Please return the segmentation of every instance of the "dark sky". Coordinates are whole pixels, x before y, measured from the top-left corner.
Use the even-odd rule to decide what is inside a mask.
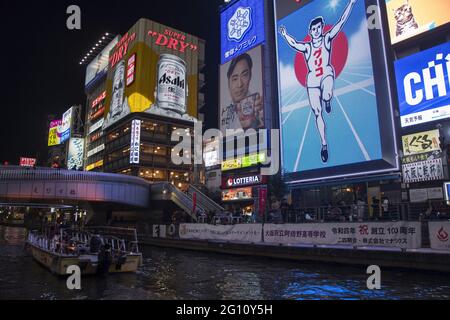
[[[206,76],[207,85],[206,98],[207,108],[217,109],[217,99],[219,52],[219,21],[218,8],[222,0],[143,0],[47,1],[8,1],[0,0],[0,26],[2,31],[0,57],[3,64],[1,80],[0,151],[0,161],[8,161],[12,164],[17,164],[20,156],[34,157],[44,147],[46,134],[45,122],[48,114],[61,114],[74,104],[85,104],[84,85],[85,67],[78,64],[81,58],[100,38],[106,32],[123,34],[140,18],[147,18],[200,37],[207,41],[206,61],[207,65]],[[69,31],[66,27],[67,7],[73,3],[81,7],[82,30]],[[208,117],[218,119],[215,113],[207,112]]]

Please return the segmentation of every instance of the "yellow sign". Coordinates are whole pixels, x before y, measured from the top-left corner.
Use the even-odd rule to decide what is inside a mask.
[[[266,157],[265,153],[258,153],[260,154],[255,154],[235,159],[227,160],[222,163],[222,171],[234,170],[237,169],[246,168],[258,165],[264,163],[266,159]]]
[[[434,130],[430,131],[417,133],[411,135],[403,136],[402,138],[403,150],[404,156],[414,155],[436,151],[441,151],[440,142],[440,135],[439,130]]]
[[[58,135],[58,127],[53,127],[55,128],[50,128],[49,132],[48,145],[49,147],[59,145],[60,143],[60,138]]]
[[[242,159],[231,159],[233,160],[228,160],[223,162],[222,165],[222,171],[226,171],[230,170],[239,169],[242,167]]]
[[[103,166],[104,162],[105,161],[101,160],[97,162],[86,167],[86,171],[91,171],[96,168]]]

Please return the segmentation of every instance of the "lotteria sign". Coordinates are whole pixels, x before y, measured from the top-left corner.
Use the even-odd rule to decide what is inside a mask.
[[[395,64],[401,120],[402,127],[406,127],[429,122],[450,118],[450,41],[444,44],[399,60]]]
[[[259,45],[265,41],[264,24],[264,0],[241,0],[227,8],[221,13],[221,64],[224,64],[228,61]]]
[[[251,176],[236,177],[228,178],[224,178],[222,184],[222,188],[227,189],[225,188],[230,188],[248,186],[256,185],[265,183],[266,179],[266,178],[260,175],[249,175]]]

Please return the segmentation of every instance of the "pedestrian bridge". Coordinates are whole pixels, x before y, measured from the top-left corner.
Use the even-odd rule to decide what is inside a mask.
[[[150,184],[143,179],[124,175],[73,171],[43,168],[27,168],[8,166],[0,166],[0,202],[14,203],[33,202],[59,203],[64,202],[72,203],[83,202],[127,206],[141,208],[148,208],[150,204]]]

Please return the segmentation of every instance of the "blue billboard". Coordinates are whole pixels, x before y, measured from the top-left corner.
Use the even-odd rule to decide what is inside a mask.
[[[229,61],[247,51],[257,46],[265,41],[264,14],[264,0],[241,0],[226,8],[221,14],[221,65]]]
[[[402,127],[406,127],[434,121],[443,119],[450,118],[450,42],[446,43],[396,61],[395,65],[399,104]]]
[[[366,14],[367,10],[365,1],[346,0],[338,2],[333,1],[313,0],[302,5],[288,0],[275,0],[278,14],[277,21],[278,71],[279,78],[280,120],[282,140],[282,167],[288,181],[300,182],[329,179],[381,172],[397,168],[395,140],[394,136],[392,104],[389,100],[388,90],[377,84],[377,78],[385,79],[385,67],[377,68],[376,64],[382,66],[387,62],[378,60],[384,56],[380,31],[369,32]],[[371,46],[376,46],[380,51],[374,58]]]

